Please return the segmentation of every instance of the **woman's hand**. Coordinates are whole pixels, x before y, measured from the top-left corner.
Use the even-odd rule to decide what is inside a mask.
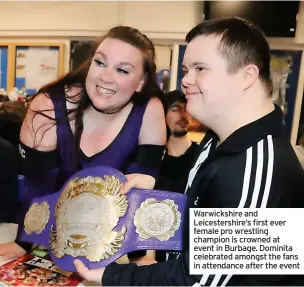
[[[0,256],[2,256],[4,260],[14,259],[25,255],[26,253],[26,251],[24,249],[14,242],[8,242],[10,243],[0,244]]]
[[[101,284],[102,280],[102,278],[105,268],[93,269],[91,270],[86,267],[79,259],[75,259],[77,260],[74,260],[74,266],[75,266],[77,271],[82,278],[88,281],[98,283],[98,285]]]
[[[121,193],[124,194],[128,193],[132,188],[149,189],[153,189],[153,188],[155,184],[155,178],[149,175],[143,174],[136,173],[132,174],[126,175],[127,181],[123,186],[121,190]]]

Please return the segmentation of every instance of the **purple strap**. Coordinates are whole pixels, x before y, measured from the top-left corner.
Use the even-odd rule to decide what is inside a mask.
[[[186,195],[172,192],[151,190],[132,189],[127,195],[128,207],[125,215],[120,218],[113,231],[120,231],[124,227],[127,229],[122,243],[122,247],[111,257],[97,262],[92,262],[82,256],[78,258],[90,268],[97,268],[104,267],[126,254],[133,251],[140,250],[182,250],[182,225],[186,203]],[[146,239],[142,239],[136,231],[136,227],[134,224],[134,218],[135,214],[140,207],[142,203],[151,198],[157,201],[162,201],[168,199],[173,201],[181,216],[181,223],[171,235],[171,237],[163,241],[153,237]],[[62,189],[56,193],[35,199],[31,202],[39,203],[47,201],[50,209],[50,219],[41,234],[27,234],[24,230],[21,239],[24,241],[40,244],[49,247],[50,234],[51,228],[56,229],[56,224],[54,214],[57,202],[61,193],[70,180],[75,177],[80,178],[84,178],[90,176],[103,178],[105,175],[114,176],[119,179],[122,183],[126,182],[125,176],[117,170],[107,167],[102,166],[81,170],[71,177]],[[55,264],[66,270],[75,271],[73,263],[74,257],[65,254],[62,258],[58,258],[50,251],[51,257]]]
[[[57,89],[51,93],[51,98],[53,102],[57,127],[56,126],[57,136],[57,150],[59,150],[62,163],[65,163],[61,166],[66,174],[65,178],[69,177],[77,171],[77,157],[76,144],[74,136],[72,133],[69,122],[67,109],[66,104],[66,99],[63,87],[62,90]]]

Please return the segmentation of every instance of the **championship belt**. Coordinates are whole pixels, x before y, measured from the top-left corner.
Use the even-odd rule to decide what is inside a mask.
[[[82,261],[88,268],[94,269],[106,266],[127,253],[138,250],[182,250],[182,224],[186,203],[186,195],[167,191],[134,189],[125,195],[120,194],[121,187],[127,181],[125,176],[115,169],[101,166],[82,170],[73,175],[66,183],[61,190],[56,193],[37,198],[33,200],[24,220],[24,229],[20,240],[42,245],[48,248],[53,262],[64,270],[76,271],[73,262],[76,257]]]

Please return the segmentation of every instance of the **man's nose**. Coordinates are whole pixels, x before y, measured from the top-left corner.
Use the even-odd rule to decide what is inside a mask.
[[[180,113],[181,113],[181,118],[187,120],[189,120],[190,115],[189,114],[186,110],[185,108],[183,109],[182,109]]]
[[[182,86],[182,87],[186,88],[192,85],[194,85],[195,81],[195,79],[194,75],[190,72],[188,72],[188,73],[184,75],[181,82]]]

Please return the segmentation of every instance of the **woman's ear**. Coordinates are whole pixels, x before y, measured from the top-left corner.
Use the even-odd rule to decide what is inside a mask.
[[[137,93],[141,92],[141,91],[143,88],[146,81],[146,74],[145,74],[140,81],[136,90],[136,92],[139,92]]]

